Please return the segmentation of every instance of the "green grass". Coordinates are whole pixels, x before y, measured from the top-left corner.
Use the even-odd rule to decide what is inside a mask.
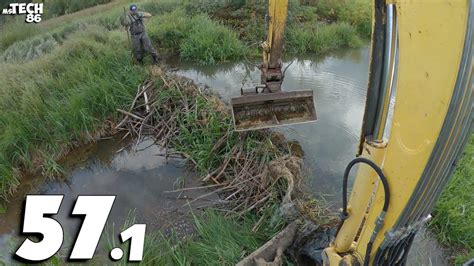
[[[0,81],[3,85],[0,89],[0,175],[0,196],[5,197],[19,181],[19,169],[33,171],[39,165],[44,173],[50,174],[59,171],[52,161],[60,157],[66,146],[78,141],[92,140],[96,131],[103,128],[105,119],[114,115],[116,108],[123,107],[133,95],[136,87],[144,78],[144,70],[132,64],[129,53],[125,46],[125,38],[121,32],[107,32],[101,27],[90,27],[86,30],[73,35],[52,53],[24,64],[0,64]]]
[[[362,44],[362,40],[357,34],[356,28],[344,22],[325,25],[314,24],[310,22],[302,25],[294,25],[289,28],[286,35],[286,43],[287,49],[294,53],[309,53],[324,54],[336,49],[343,47],[353,48],[358,47]]]
[[[370,37],[371,29],[371,2],[367,0],[347,1],[334,1],[328,0],[314,1],[300,1],[310,3],[301,5],[299,1],[294,0],[289,2],[288,20],[286,34],[286,52],[291,54],[306,53],[325,53],[339,48],[360,46],[363,39]],[[238,33],[239,37],[248,45],[260,42],[265,35],[265,27],[266,1],[234,1],[226,5],[221,2],[210,6],[218,6],[211,9],[199,6],[201,2],[186,5],[188,14],[196,14],[196,10],[207,13],[212,18],[221,22]]]
[[[218,23],[214,22],[205,15],[198,15],[193,17],[190,22],[192,26],[180,46],[180,56],[183,60],[196,61],[202,64],[214,64],[217,62],[222,62],[240,58],[243,56],[243,45],[237,37],[236,33]]]
[[[169,50],[175,53],[179,53],[179,48],[184,39],[189,32],[192,26],[190,22],[191,20],[186,14],[183,8],[179,8],[172,11],[172,12],[151,18],[147,26],[147,31],[149,36],[154,43],[158,43],[160,48],[164,48]]]
[[[9,63],[21,63],[29,61],[49,53],[62,44],[73,34],[84,30],[90,26],[99,26],[104,28],[104,34],[112,30],[121,29],[120,18],[124,12],[122,8],[125,4],[119,5],[121,1],[111,3],[108,9],[102,10],[108,6],[100,6],[90,10],[86,10],[68,15],[46,20],[38,24],[26,24],[22,21],[17,21],[10,24],[1,30],[2,38],[0,38],[0,62]],[[86,12],[86,14],[81,14],[81,12]],[[126,36],[125,31],[122,35]]]
[[[22,20],[16,19],[15,21],[11,22],[3,27],[0,32],[1,33],[0,44],[0,51],[7,49],[10,45],[18,41],[26,39],[34,35],[37,30],[37,26],[32,24],[27,24]]]
[[[241,58],[245,52],[243,43],[239,40],[235,32],[224,26],[221,23],[211,20],[207,15],[203,14],[192,17],[187,16],[184,9],[179,8],[168,14],[151,19],[148,24],[148,30],[150,38],[162,48],[168,49],[174,53],[178,54],[183,61],[192,61],[204,64],[212,64]]]
[[[49,18],[63,15],[79,11],[80,10],[99,5],[108,3],[113,0],[83,0],[79,1],[69,0],[50,0],[45,3],[44,8],[44,17]]]
[[[474,135],[471,135],[470,139],[465,148],[464,154],[460,160],[451,180],[438,201],[433,214],[433,218],[430,224],[441,244],[451,247],[456,252],[456,264],[461,264],[469,259],[474,257],[474,180]]]
[[[252,230],[254,226],[258,221],[258,217],[250,214],[240,219],[230,218],[226,218],[223,214],[209,210],[194,216],[195,234],[190,238],[183,240],[176,237],[165,237],[159,232],[150,233],[146,235],[143,259],[140,264],[147,265],[234,265],[271,238],[283,228],[283,224],[278,220],[271,224],[269,219],[256,230]],[[116,246],[114,233],[107,237],[108,241],[106,251]],[[126,263],[122,261],[121,264],[125,265]],[[127,225],[132,223],[126,222]]]
[[[340,23],[346,23],[354,27],[364,37],[370,37],[371,31],[372,1],[364,0],[345,1],[323,0],[311,0],[308,2],[313,2],[312,4],[316,9],[316,14],[319,19],[331,23],[337,22]]]
[[[0,38],[0,51],[4,51],[13,44],[26,40],[38,35],[46,35],[62,31],[66,28],[79,24],[98,25],[103,26],[108,30],[117,29],[121,27],[119,18],[123,15],[124,9],[128,9],[130,2],[129,0],[115,0],[105,5],[101,5],[86,9],[73,13],[57,17],[46,19],[37,24],[28,24],[24,23],[24,19],[20,17],[15,17],[15,19],[9,19],[6,24],[0,27],[0,31],[2,38]],[[153,13],[156,17],[172,11],[182,4],[183,0],[167,0],[153,1],[149,0],[147,1],[137,1],[141,9]],[[67,30],[66,33],[73,33]],[[100,2],[109,0],[99,0]],[[73,1],[78,3],[83,1]]]
[[[64,43],[65,40],[72,34],[78,31],[83,30],[88,26],[86,24],[78,22],[79,23],[73,23],[46,33],[37,35],[24,40],[18,41],[13,45],[9,46],[0,56],[0,61],[6,63],[20,63],[30,61],[43,55],[52,52],[55,48]]]

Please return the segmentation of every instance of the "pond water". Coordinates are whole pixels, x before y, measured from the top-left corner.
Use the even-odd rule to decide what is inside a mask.
[[[113,138],[85,146],[72,152],[62,163],[66,168],[66,177],[62,180],[48,180],[43,177],[33,176],[25,178],[19,190],[8,204],[7,212],[0,215],[0,266],[2,260],[12,264],[11,255],[24,237],[19,235],[18,231],[22,222],[21,218],[25,194],[63,194],[64,198],[59,213],[53,217],[63,225],[65,243],[61,252],[69,252],[72,239],[79,230],[82,220],[81,216],[74,218],[70,216],[74,202],[78,195],[116,195],[116,199],[108,220],[108,224],[106,230],[110,231],[113,226],[117,235],[128,216],[135,218],[135,223],[147,223],[147,233],[161,229],[166,235],[172,231],[179,237],[188,237],[194,229],[187,202],[201,195],[202,191],[192,190],[181,193],[169,193],[179,187],[175,180],[184,180],[186,187],[196,187],[201,185],[183,166],[183,161],[176,159],[166,159],[159,155],[165,152],[150,140],[143,141],[134,149],[123,149],[124,145],[130,144],[130,140],[122,142],[119,136]],[[196,201],[192,208],[205,204],[216,197],[211,197],[204,200]]]
[[[291,64],[285,74],[283,89],[287,91],[309,89],[314,91],[316,110],[318,117],[317,122],[280,127],[277,129],[285,134],[289,139],[298,141],[302,146],[305,156],[305,167],[309,177],[308,188],[314,195],[323,199],[335,210],[341,207],[342,178],[346,165],[355,157],[358,146],[365,104],[368,75],[370,51],[368,47],[357,49],[349,49],[337,51],[325,56],[303,56],[284,60],[283,68]],[[260,70],[255,67],[257,61],[251,62],[247,61],[210,66],[201,66],[170,61],[170,64],[177,68],[176,73],[192,79],[196,82],[216,92],[228,103],[231,97],[240,96],[240,88],[250,88],[260,83]],[[418,235],[410,253],[409,265],[448,265],[446,254],[427,230],[423,229]],[[353,176],[357,171],[352,171]]]

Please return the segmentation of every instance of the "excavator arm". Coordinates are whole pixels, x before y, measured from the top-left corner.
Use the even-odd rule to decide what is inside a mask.
[[[473,66],[472,58],[473,52],[474,0],[426,1],[400,0],[373,0],[373,24],[371,50],[371,61],[366,104],[358,156],[347,166],[343,179],[343,205],[340,224],[334,240],[323,252],[324,265],[404,265],[416,233],[429,218],[434,205],[451,174],[471,131],[473,114],[473,88],[472,84]],[[281,60],[284,32],[288,8],[288,0],[269,0],[267,37],[263,45],[262,84],[251,90],[241,90],[241,96],[231,100],[235,126],[237,130],[249,130],[316,120],[312,91],[283,92],[281,86],[284,79]],[[350,197],[347,191],[349,174],[355,165],[359,166]]]
[[[284,45],[284,34],[286,23],[288,8],[288,0],[281,1],[275,0],[269,0],[269,14],[267,18],[269,19],[267,34],[267,39],[262,43],[263,57],[263,62],[261,66],[261,81],[265,86],[265,92],[280,92],[283,80],[282,65],[281,59]]]
[[[287,92],[282,92],[282,86],[284,79],[284,74],[282,70],[282,61],[281,59],[284,47],[284,35],[286,24],[288,9],[288,0],[268,0],[268,6],[267,23],[268,23],[266,40],[262,43],[263,57],[263,61],[260,66],[261,74],[261,84],[251,89],[241,89],[241,97],[231,98],[232,111],[235,129],[239,131],[253,130],[291,124],[311,122],[316,120],[316,113],[314,105],[313,94],[313,90],[303,90]]]
[[[474,0],[434,1],[374,0],[372,53],[368,91],[359,155],[347,168],[343,182],[343,201],[342,220],[334,242],[323,251],[326,265],[404,265],[413,240],[418,230],[430,217],[430,213],[448,180],[471,132],[473,115],[472,58],[473,46]],[[349,200],[347,200],[347,182],[348,174],[355,163],[359,166]]]

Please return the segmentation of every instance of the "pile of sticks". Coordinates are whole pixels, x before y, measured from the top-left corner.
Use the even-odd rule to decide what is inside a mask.
[[[249,133],[236,133],[227,121],[226,128],[212,149],[212,153],[223,154],[220,165],[212,169],[207,169],[201,178],[205,185],[193,188],[184,188],[176,191],[212,188],[212,192],[205,194],[189,203],[209,196],[217,192],[223,199],[217,202],[224,205],[227,212],[239,216],[268,204],[284,201],[291,201],[291,195],[296,185],[301,178],[302,159],[291,155],[291,147],[281,136],[275,138],[276,134],[267,130]],[[194,158],[182,150],[177,150],[172,143],[179,137],[180,131],[189,126],[179,120],[180,114],[184,113],[194,115],[198,121],[202,121],[202,127],[206,127],[206,116],[212,112],[222,112],[224,117],[230,118],[230,110],[217,96],[200,88],[188,79],[167,73],[158,68],[151,71],[154,79],[146,81],[138,88],[137,93],[128,110],[117,110],[124,116],[116,128],[126,132],[126,136],[132,136],[139,143],[144,136],[152,137],[156,143],[165,149],[164,156],[169,157],[178,155],[186,158],[197,166],[199,158]],[[253,138],[262,145],[255,147],[249,147],[245,144],[247,138]],[[206,108],[198,107],[197,97],[206,101]],[[229,142],[233,145],[229,149]]]

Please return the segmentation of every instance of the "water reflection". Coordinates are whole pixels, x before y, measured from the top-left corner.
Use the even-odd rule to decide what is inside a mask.
[[[354,157],[358,143],[364,108],[368,75],[369,49],[367,48],[339,51],[327,56],[303,56],[295,58],[293,63],[286,72],[283,88],[289,91],[293,90],[310,89],[314,91],[318,122],[284,127],[278,129],[286,134],[288,138],[299,141],[305,152],[305,164],[311,177],[310,182],[311,189],[315,194],[324,196],[331,202],[339,202],[340,196],[340,182],[345,166]],[[235,96],[239,96],[241,87],[248,88],[260,82],[259,69],[254,66],[255,62],[240,62],[213,66],[180,65],[177,74],[191,78],[202,85],[207,86],[220,94],[222,98],[226,101]],[[290,65],[291,60],[284,60],[284,66]]]

